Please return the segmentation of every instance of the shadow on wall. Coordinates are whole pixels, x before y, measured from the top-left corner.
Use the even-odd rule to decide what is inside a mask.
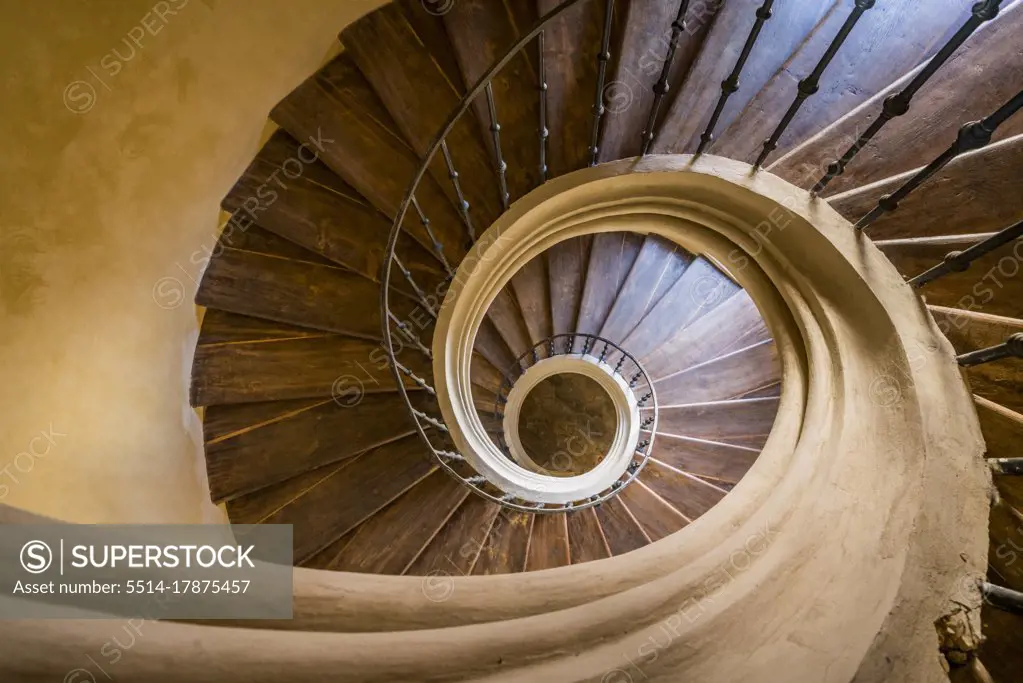
[[[216,242],[219,201],[258,149],[269,108],[319,66],[334,47],[339,29],[382,3],[378,0],[96,0],[88,3],[5,3],[0,32],[2,106],[0,125],[4,154],[0,161],[0,331],[0,502],[70,521],[100,523],[221,521],[221,513],[207,501],[199,420],[187,404],[188,369],[198,327],[192,300],[205,258]]]

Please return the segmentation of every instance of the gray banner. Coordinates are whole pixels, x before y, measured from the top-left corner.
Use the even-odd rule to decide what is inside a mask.
[[[0,619],[53,618],[105,618],[123,616],[151,619],[283,619],[292,618],[292,526],[286,525],[54,525],[0,525]]]

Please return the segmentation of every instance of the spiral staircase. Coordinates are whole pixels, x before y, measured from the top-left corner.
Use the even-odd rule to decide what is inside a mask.
[[[234,522],[294,527],[295,620],[158,626],[119,673],[125,680],[580,681],[1015,681],[1023,661],[1023,508],[1019,358],[1023,353],[1023,200],[1014,183],[1023,165],[1023,3],[1011,2],[837,0],[823,3],[763,0],[397,0],[343,30],[341,51],[270,112],[276,128],[222,204],[230,216],[195,297],[205,310],[192,371],[192,404],[202,411],[209,492]],[[92,647],[86,627],[63,630],[62,648]],[[24,671],[42,677],[52,663],[40,655]],[[9,638],[11,649],[34,641],[31,628]],[[189,652],[171,671],[160,663]]]

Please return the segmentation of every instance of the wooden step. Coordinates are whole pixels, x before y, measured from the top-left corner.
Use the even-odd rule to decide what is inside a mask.
[[[948,274],[917,291],[928,304],[961,309],[979,309],[988,314],[1010,317],[1019,315],[1018,301],[1023,301],[1023,277],[1017,277],[1021,259],[1013,255],[1013,249],[1023,257],[1023,241],[1018,240],[1012,244],[990,253],[974,262],[968,271]],[[951,251],[961,251],[980,240],[984,236],[951,236],[942,238],[897,240],[877,243],[878,247],[893,263],[899,273],[908,278],[916,276],[940,262]]]
[[[331,333],[248,316],[239,315],[216,309],[205,309],[201,321],[198,345],[208,345],[232,342],[245,342],[266,341],[301,338],[336,336]]]
[[[514,358],[518,358],[532,347],[529,329],[526,324],[523,313],[513,292],[508,288],[502,288],[494,298],[487,311],[487,316]]]
[[[597,54],[600,50],[604,13],[603,3],[581,2],[549,24],[544,31],[544,60],[547,85],[548,166],[550,179],[589,165],[590,159],[589,151],[597,77]],[[538,0],[539,15],[545,15],[561,4],[563,0]]]
[[[989,522],[990,535],[989,554],[989,572],[993,572],[997,577],[996,584],[1018,591],[1023,591],[1023,556],[1021,556],[1023,545],[1023,514],[1006,500],[999,500],[991,506]]]
[[[298,140],[313,140],[321,151],[320,159],[392,221],[419,164],[419,159],[404,138],[387,110],[349,55],[342,53],[301,84],[274,108],[271,118]],[[440,240],[449,263],[453,265],[459,263],[466,250],[468,235],[459,215],[442,188],[432,177],[424,177],[416,195],[436,237]],[[409,210],[402,227],[429,249],[431,242],[414,210]]]
[[[592,234],[571,238],[553,245],[547,252],[552,333],[557,334],[569,334],[576,331],[576,324],[580,309],[593,239]]]
[[[721,95],[721,84],[731,72],[756,20],[755,12],[763,4],[761,0],[740,0],[724,3],[718,11],[700,52],[678,94],[668,110],[653,146],[655,153],[678,153],[695,152],[700,136],[706,127]],[[730,97],[719,119],[715,133],[718,138],[742,112],[747,105],[785,63],[811,32],[833,3],[797,3],[776,3],[771,19],[766,22],[740,77],[740,89]]]
[[[675,468],[703,478],[730,484],[736,484],[754,463],[760,452],[756,449],[707,440],[662,433],[658,433],[654,446],[653,454],[658,460]]]
[[[256,342],[235,342],[197,346],[192,366],[191,401],[193,406],[206,406],[230,403],[246,403],[305,398],[334,398],[342,404],[352,404],[365,394],[396,391],[393,376],[379,343],[338,335]],[[428,360],[409,356],[408,363],[422,377],[430,377]],[[411,390],[418,389],[409,378],[404,384]]]
[[[642,150],[642,140],[654,100],[654,87],[658,82],[672,39],[671,25],[677,16],[679,3],[673,0],[657,0],[653,2],[631,2],[626,11],[623,36],[615,69],[609,79],[605,97],[607,110],[601,145],[600,160],[609,161],[639,155]],[[668,93],[661,103],[659,122],[667,110],[675,91],[681,84],[696,58],[721,3],[690,3],[685,19],[686,29],[680,35],[667,81]]]
[[[339,38],[392,117],[399,130],[420,159],[424,158],[434,139],[458,104],[462,94],[448,78],[417,35],[399,6],[392,3],[383,6],[353,23],[343,30]],[[496,173],[472,116],[461,118],[446,138],[455,169],[480,235],[501,212]],[[430,171],[452,199],[457,197],[441,154],[430,164]]]
[[[507,166],[507,183],[511,201],[518,199],[536,187],[540,181],[539,165],[540,145],[538,132],[540,97],[536,72],[537,48],[534,42],[521,52],[494,77],[491,84],[500,131],[501,155]],[[454,53],[466,83],[477,83],[490,67],[516,42],[522,31],[528,30],[535,22],[535,3],[503,0],[486,4],[455,2],[444,16],[450,43],[446,51]],[[485,94],[472,103],[479,129],[483,132],[492,159],[497,159],[490,130],[492,125],[487,99]],[[534,10],[528,24],[519,25],[512,4]]]
[[[991,678],[987,680],[975,679],[981,683],[990,683],[992,679],[998,683],[1004,683],[1017,680],[1023,660],[1020,655],[1023,649],[1023,619],[1019,615],[1008,613],[985,604],[981,610],[982,629],[985,639],[980,648],[978,658],[982,660]]]
[[[1023,332],[1023,320],[992,315],[981,312],[930,306],[930,310],[939,328],[951,342],[957,353],[961,354],[1001,344],[1012,334]],[[1023,364],[1017,359],[1003,360],[965,368],[973,392],[1017,412],[1023,411]]]
[[[780,381],[754,390],[747,393],[740,394],[737,398],[754,398],[777,397],[781,396],[782,385]]]
[[[681,324],[669,338],[655,345],[649,353],[640,358],[649,375],[656,378],[663,377],[755,343],[768,337],[766,326],[755,304],[746,292],[741,290],[686,326]]]
[[[738,285],[724,275],[707,260],[701,257],[694,260],[666,294],[651,308],[631,333],[623,340],[623,346],[633,355],[641,358],[666,345],[669,340],[729,299],[739,290]]]
[[[598,520],[609,550],[612,556],[620,555],[641,548],[650,543],[650,539],[624,502],[618,497],[614,497],[603,503],[594,510]]]
[[[661,406],[659,413],[658,432],[706,440],[743,445],[745,440],[754,437],[765,438],[770,432],[778,412],[779,398],[759,398],[722,401],[675,406]]]
[[[383,574],[403,574],[434,536],[447,522],[469,493],[468,489],[444,471],[437,470],[359,526],[350,540],[334,559],[328,568],[333,570]]]
[[[473,568],[473,575],[489,575],[521,572],[524,571],[534,514],[503,509],[492,525],[486,541]]]
[[[915,96],[909,113],[890,122],[828,187],[828,196],[845,192],[927,164],[945,149],[963,124],[987,116],[1018,91],[1023,55],[1017,48],[1015,38],[1023,28],[1023,5],[1003,3],[999,18],[982,25],[954,54]],[[827,165],[839,158],[880,114],[884,98],[902,90],[918,72],[919,67],[896,80],[868,100],[786,155],[768,168],[771,172],[798,186],[809,189],[826,171]],[[929,43],[945,29],[958,27],[969,9],[968,3],[941,2],[923,12],[918,4],[893,4],[889,11],[896,13],[907,11],[914,14],[913,20],[893,30],[910,31]],[[998,129],[994,139],[999,140],[1023,133],[1023,120],[1015,116]],[[884,40],[885,60],[890,50],[899,54],[915,50],[913,43]],[[885,65],[873,62],[872,69],[859,69],[866,75],[886,70]],[[885,9],[879,2],[867,16]],[[930,28],[931,33],[918,32],[917,26]],[[962,87],[974,83],[979,87]],[[955,16],[955,26],[949,26]]]
[[[532,527],[525,567],[525,571],[533,571],[568,566],[570,562],[568,529],[565,513],[558,514],[536,514]]]
[[[319,469],[310,471],[288,480],[227,501],[225,505],[230,521],[235,524],[260,524],[277,512],[298,499],[308,491],[335,474],[343,468],[354,462],[354,459],[347,459]]]
[[[1023,415],[979,396],[973,396],[983,436],[985,440],[987,449],[986,458],[1001,458],[1020,457],[1019,445],[1023,442]],[[1007,476],[995,475],[994,480],[1000,495],[1017,508],[1023,510],[1023,478],[1016,476]]]
[[[654,234],[646,237],[635,260],[618,292],[610,311],[600,330],[600,336],[620,344],[636,327],[643,318],[680,279],[691,260],[691,256],[680,247],[672,242]]]
[[[349,406],[332,399],[307,399],[209,407],[204,416],[206,468],[212,501],[221,502],[347,458],[413,433],[414,425],[406,411],[404,401],[395,393],[364,396],[358,403]],[[418,407],[436,415],[438,410],[423,404],[433,404],[422,397],[412,396]]]
[[[462,503],[445,525],[434,537],[405,573],[412,575],[466,576],[470,575],[501,508],[498,504],[492,502],[478,495],[470,494]]]
[[[640,473],[639,480],[688,519],[695,520],[723,498],[728,492],[696,477],[691,476],[651,458]]]
[[[465,92],[465,86],[457,58],[451,48],[451,41],[444,20],[444,14],[428,3],[424,3],[420,0],[395,0],[394,3],[400,7],[407,21],[443,71],[445,76],[460,94]]]
[[[657,541],[681,529],[689,523],[688,519],[664,500],[639,481],[634,481],[622,490],[619,495],[650,540]]]
[[[822,76],[819,91],[805,102],[781,139],[772,159],[777,159],[787,151],[841,118],[932,55],[945,43],[950,18],[965,13],[963,3],[958,0],[938,0],[924,7],[914,3],[879,3],[863,15]],[[797,94],[798,82],[812,72],[852,10],[852,2],[836,2],[807,38],[721,137],[721,142],[713,147],[716,154],[753,163]],[[920,112],[914,101],[914,112]]]
[[[591,507],[577,512],[566,513],[566,522],[569,536],[570,556],[572,564],[577,564],[607,558],[612,555],[595,512]]]
[[[666,406],[730,399],[748,392],[777,382],[781,375],[776,345],[771,339],[657,380],[654,384],[659,404]]]
[[[996,232],[1023,218],[1023,199],[1016,190],[1013,180],[1023,173],[1023,134],[959,157],[903,200],[895,211],[887,213],[869,227],[869,236],[877,240]],[[911,171],[829,198],[830,205],[853,223],[875,207],[882,196],[894,192],[913,175]],[[956,138],[954,133],[941,139],[940,150],[946,149]]]
[[[549,290],[549,279],[546,253],[542,253],[529,261],[512,277],[510,288],[521,311],[531,344],[536,344],[550,337],[553,333],[553,325],[551,307],[551,296]]]
[[[587,274],[575,331],[579,333],[598,334],[609,314],[619,291],[639,253],[644,237],[637,233],[625,232],[597,233],[593,239],[590,255],[587,266]]]
[[[391,222],[352,187],[319,161],[320,151],[311,144],[302,145],[283,130],[277,130],[266,143],[222,202],[224,210],[237,213],[241,227],[252,221],[272,232],[371,280],[378,280]],[[395,252],[424,291],[434,291],[444,276],[436,256],[403,233]],[[225,246],[236,246],[231,231]]]
[[[338,470],[265,519],[265,523],[294,525],[294,556],[296,564],[300,564],[376,513],[433,472],[436,466],[427,459],[425,446],[417,436],[411,436],[382,446],[356,458],[348,465]]]

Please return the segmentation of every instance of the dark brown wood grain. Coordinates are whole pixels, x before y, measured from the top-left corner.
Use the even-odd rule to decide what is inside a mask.
[[[636,327],[645,314],[671,289],[683,274],[691,260],[691,256],[677,245],[656,235],[650,235],[645,238],[639,252],[618,292],[610,311],[601,328],[600,336],[620,344]]]
[[[683,515],[639,481],[635,481],[622,490],[620,497],[652,542],[659,540],[679,530],[689,523]]]
[[[555,568],[570,565],[568,526],[565,513],[536,515],[533,523],[525,567],[525,571],[534,571]]]
[[[973,311],[1000,316],[1015,317],[1019,315],[1019,302],[1023,300],[1023,237],[975,261],[969,269],[963,272],[948,274],[917,291],[928,304]],[[892,261],[899,273],[907,277],[916,276],[938,263],[951,251],[961,251],[981,238],[977,237],[966,240],[943,240],[883,242],[877,246]]]
[[[999,500],[991,506],[989,522],[990,535],[989,556],[989,572],[995,573],[998,578],[997,584],[1018,591],[1023,591],[1023,550],[1023,514],[1005,500]]]
[[[300,497],[306,492],[354,461],[345,460],[319,469],[310,471],[288,480],[239,497],[226,502],[226,508],[231,522],[235,524],[255,524],[264,522],[270,516]]]
[[[314,569],[330,569],[335,560],[337,559],[354,536],[356,532],[363,525],[360,525],[342,536],[332,543],[303,562],[301,566]]]
[[[726,483],[737,483],[753,464],[758,456],[759,450],[717,442],[660,433],[655,441],[653,454],[658,460],[678,469],[704,478]]]
[[[700,403],[683,406],[669,407],[661,406],[658,427],[659,432],[728,443],[740,443],[741,437],[756,437],[769,434],[778,410],[779,398],[762,398]]]
[[[613,556],[620,555],[645,546],[650,543],[650,539],[643,530],[629,509],[619,497],[615,497],[608,500],[594,510],[608,547]]]
[[[716,14],[700,52],[665,117],[652,149],[658,153],[694,152],[721,94],[721,83],[731,72],[756,19],[755,13],[762,0],[735,0],[724,3]],[[834,2],[793,3],[776,3],[772,17],[766,23],[740,77],[740,88],[729,99],[720,117],[715,132],[719,137],[739,115],[750,101],[786,62],[831,7]]]
[[[517,358],[530,349],[532,345],[529,330],[526,325],[523,313],[513,292],[506,287],[498,292],[487,311],[487,316],[513,357]]]
[[[1003,7],[999,18],[985,24],[963,44],[914,98],[909,114],[890,122],[857,156],[844,173],[829,185],[827,195],[845,192],[927,164],[949,145],[960,125],[988,115],[1019,90],[1023,64],[1023,52],[1016,37],[1023,28],[1023,6],[1016,3]],[[768,168],[771,172],[801,187],[809,188],[823,175],[828,164],[839,158],[880,113],[884,98],[904,88],[915,74],[915,69],[882,90],[875,96],[786,155]],[[939,6],[948,2],[935,3],[933,16],[930,4],[920,24],[949,26],[950,21],[960,24],[966,17],[971,4],[970,0],[959,0],[954,12],[941,12]],[[1002,140],[1023,133],[1023,119],[1015,116],[1000,128],[993,139]],[[895,45],[886,40],[879,47],[885,50],[910,51],[913,46],[902,43]],[[918,13],[922,6],[915,4],[894,4],[891,10]],[[909,22],[895,30],[915,32],[916,22]],[[920,39],[928,40],[927,35],[920,33]],[[871,12],[881,9],[880,2]]]
[[[889,212],[870,226],[867,232],[875,240],[928,237],[995,232],[1023,219],[1023,196],[1016,191],[1015,179],[1023,172],[1023,136],[1018,136],[958,158],[903,200],[895,211]],[[873,209],[883,195],[894,192],[908,179],[909,173],[830,198],[829,204],[853,223]],[[943,140],[942,150],[954,141],[954,135]]]
[[[591,508],[566,514],[566,522],[569,536],[570,558],[573,564],[602,559],[610,557],[610,551],[599,521],[593,509]]]
[[[515,361],[516,357],[510,350],[491,319],[483,318],[474,343],[474,352],[485,358],[493,367],[502,372],[506,372]]]
[[[985,604],[981,611],[982,630],[985,638],[979,651],[979,658],[982,659],[992,678],[998,683],[1005,683],[1016,679],[1023,664],[1023,617],[1002,611]]]
[[[422,42],[443,70],[446,77],[460,94],[465,93],[465,85],[462,78],[458,62],[450,47],[451,41],[442,15],[435,11],[427,11],[429,5],[420,0],[396,0],[395,4],[400,7],[406,19]]]
[[[542,253],[527,262],[513,277],[509,285],[522,314],[524,323],[528,331],[531,344],[535,344],[551,336],[553,327],[550,303],[549,283],[546,254]]]
[[[201,346],[221,343],[243,341],[258,341],[306,337],[318,337],[331,336],[331,333],[232,313],[216,309],[206,309],[201,320],[200,335],[197,344]]]
[[[471,574],[481,549],[485,546],[492,526],[500,510],[500,506],[478,495],[470,494],[462,503],[444,526],[432,539],[429,544],[408,568],[405,574],[424,576],[430,575],[449,576],[466,576]]]
[[[776,345],[770,340],[731,353],[727,355],[669,376],[654,382],[660,405],[678,405],[729,399],[779,381],[781,374]]]
[[[944,42],[951,17],[967,16],[971,0],[938,0],[924,6],[917,3],[878,3],[863,15],[821,78],[819,91],[806,100],[780,140],[772,159],[778,159],[787,151],[839,119],[931,56]],[[797,93],[798,81],[811,73],[854,7],[853,0],[843,0],[836,3],[808,38],[757,95],[711,149],[716,154],[753,163]]]
[[[435,467],[426,457],[424,445],[419,438],[412,436],[383,446],[358,457],[267,518],[266,524],[294,524],[294,555],[296,563],[301,563],[367,519],[434,471]]]
[[[700,479],[687,476],[651,458],[641,472],[639,480],[690,520],[695,520],[722,499],[726,492]]]
[[[468,494],[468,490],[446,472],[437,470],[358,527],[351,540],[332,562],[330,568],[334,570],[383,574],[401,574],[430,542],[433,537],[446,523]]]
[[[534,515],[502,509],[494,521],[483,547],[473,568],[473,575],[488,575],[520,572],[524,570]]]
[[[551,317],[552,330],[554,334],[569,334],[575,332],[577,319],[581,303],[593,236],[586,235],[568,239],[554,245],[547,252]]]
[[[600,233],[594,236],[588,261],[586,278],[575,331],[581,333],[598,334],[609,314],[619,291],[632,267],[640,251],[644,237],[638,233],[624,232]]]

